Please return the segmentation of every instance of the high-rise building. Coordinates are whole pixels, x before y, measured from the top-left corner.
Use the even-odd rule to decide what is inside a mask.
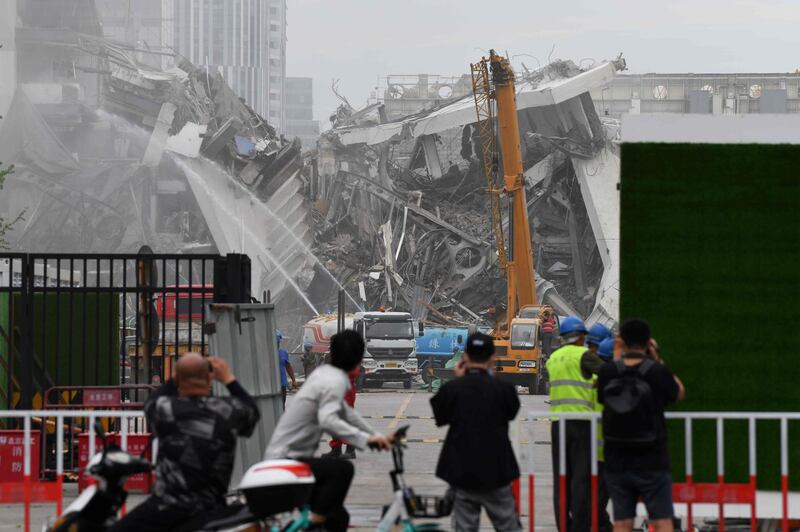
[[[285,100],[286,20],[286,0],[171,0],[173,4],[173,25],[175,50],[195,64],[219,71],[233,90],[272,125],[282,132],[285,128],[284,104]]]
[[[302,77],[287,77],[285,84],[285,135],[290,138],[295,137],[299,138],[304,148],[314,148],[319,135],[319,122],[313,119],[313,96],[312,92],[313,86],[312,78]]]
[[[138,50],[135,57],[143,63],[163,70],[173,65],[172,57],[163,53],[173,47],[172,14],[172,0],[139,0],[135,2],[122,2],[118,0],[94,0],[104,37],[128,44]]]

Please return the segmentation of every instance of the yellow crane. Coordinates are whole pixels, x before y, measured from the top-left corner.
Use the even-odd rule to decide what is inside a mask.
[[[545,311],[553,311],[548,307],[537,303],[532,244],[529,225],[516,102],[514,73],[509,61],[491,50],[490,55],[471,65],[472,83],[478,121],[477,125],[482,147],[482,158],[487,179],[491,218],[496,240],[500,266],[505,270],[507,279],[507,319],[496,327],[494,332],[497,356],[496,375],[527,388],[532,395],[539,387],[541,325]],[[502,196],[508,199],[508,247],[504,235],[501,202]],[[502,181],[499,175],[500,161],[503,169]],[[499,140],[500,154],[496,147]]]

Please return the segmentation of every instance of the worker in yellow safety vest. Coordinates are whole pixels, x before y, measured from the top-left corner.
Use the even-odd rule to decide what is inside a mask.
[[[587,328],[579,317],[569,316],[562,321],[559,328],[562,346],[551,355],[546,364],[550,390],[550,409],[552,413],[594,412],[597,404],[594,378],[604,363],[594,352],[587,350],[585,343]],[[554,489],[554,505],[556,520],[560,530],[562,517],[566,519],[566,530],[570,532],[585,532],[591,529],[591,448],[592,442],[590,420],[566,420],[564,424],[566,489],[563,516],[560,502],[561,489]],[[558,418],[554,415],[551,427],[551,447],[554,479],[560,477],[560,432]],[[605,506],[600,506],[598,520],[602,532],[613,529]]]

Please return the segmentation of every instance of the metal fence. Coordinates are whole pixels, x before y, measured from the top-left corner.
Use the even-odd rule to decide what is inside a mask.
[[[205,349],[206,339],[202,329],[203,318],[202,303],[213,298],[215,265],[221,258],[217,255],[118,255],[0,254],[0,369],[3,379],[0,399],[6,408],[27,408],[44,404],[44,391],[55,386],[75,387],[60,390],[60,399],[49,403],[82,403],[76,395],[85,386],[133,384],[148,384],[153,376],[165,377],[165,360],[179,350]]]
[[[684,440],[683,444],[686,475],[682,482],[676,478],[673,487],[673,499],[675,503],[686,504],[687,529],[691,531],[694,523],[693,504],[714,504],[718,506],[719,532],[725,532],[725,506],[731,504],[743,504],[750,506],[750,527],[753,532],[758,531],[757,522],[760,517],[756,494],[759,476],[757,457],[757,423],[762,422],[777,422],[779,426],[779,443],[777,448],[771,450],[780,456],[780,517],[782,530],[788,531],[790,518],[789,493],[789,422],[800,422],[800,412],[668,412],[665,417],[669,420],[678,420],[683,422]],[[558,441],[550,443],[557,446],[559,471],[553,473],[553,489],[558,491],[560,514],[555,517],[561,532],[567,531],[567,468],[565,423],[572,421],[584,421],[590,424],[590,442],[597,442],[601,423],[601,413],[558,413],[536,411],[528,413],[527,422],[544,421],[559,424]],[[748,480],[738,483],[726,481],[725,461],[725,423],[734,421],[747,422]],[[716,483],[696,482],[693,474],[697,466],[693,428],[700,421],[714,423],[716,435]],[[529,530],[533,532],[535,525],[535,501],[536,477],[533,459],[535,448],[531,437],[525,452],[528,475],[528,500]],[[592,526],[594,532],[598,531],[598,445],[591,445],[591,469],[588,487],[590,491]]]
[[[12,470],[16,474],[11,478],[1,478],[0,483],[0,504],[24,504],[24,530],[28,532],[30,528],[30,504],[35,503],[53,503],[54,507],[53,517],[60,515],[63,509],[63,486],[64,476],[70,471],[63,460],[71,440],[65,429],[72,426],[71,419],[76,418],[86,419],[88,428],[88,443],[85,460],[88,463],[97,451],[96,436],[94,429],[94,420],[102,420],[118,429],[119,445],[124,450],[128,449],[132,426],[143,426],[143,411],[82,410],[62,411],[38,410],[15,410],[13,411],[0,411],[0,420],[15,420],[21,422],[22,428],[17,441],[3,443],[7,448],[20,450],[11,462],[20,466]],[[55,470],[52,480],[42,482],[36,473],[34,449],[35,436],[37,431],[33,426],[34,422],[53,427]]]
[[[208,340],[204,327],[204,302],[250,301],[249,259],[244,255],[181,254],[154,254],[144,247],[139,254],[40,254],[0,253],[0,409],[30,410],[34,408],[81,409],[101,408],[132,409],[140,408],[150,389],[169,375],[172,362],[178,354],[189,350],[207,352]],[[40,432],[42,472],[48,475],[55,467],[53,432],[39,420],[34,420],[34,430]],[[87,429],[85,417],[67,414],[67,469],[75,469],[75,435]],[[18,428],[19,421],[0,419],[0,428]]]

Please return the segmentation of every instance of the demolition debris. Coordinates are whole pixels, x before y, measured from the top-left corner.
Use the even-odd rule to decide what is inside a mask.
[[[332,129],[323,135],[305,171],[314,214],[315,250],[340,277],[358,283],[369,308],[380,306],[409,310],[418,318],[446,324],[473,323],[477,318],[491,324],[504,316],[505,283],[494,246],[473,101],[466,77],[445,83],[422,76],[393,85],[390,77],[382,99],[357,111],[345,100],[331,117]],[[608,228],[594,203],[615,192],[613,178],[616,149],[587,92],[613,78],[615,71],[625,67],[622,59],[582,70],[570,61],[558,61],[523,76],[517,96],[524,157],[525,179],[535,252],[540,297],[562,314],[595,315],[595,320],[608,321],[615,314],[616,284],[614,244],[609,248]]]

